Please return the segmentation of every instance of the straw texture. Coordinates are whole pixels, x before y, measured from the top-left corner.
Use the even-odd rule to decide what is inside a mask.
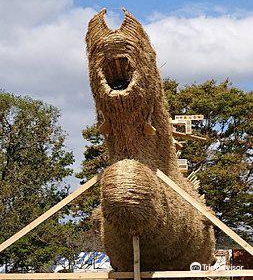
[[[141,25],[129,12],[125,11],[125,17],[120,28],[116,30],[109,29],[104,21],[105,8],[90,21],[86,38],[89,63],[89,75],[91,87],[95,101],[100,129],[104,136],[108,148],[111,165],[105,170],[101,180],[101,227],[102,237],[106,251],[110,258],[113,268],[118,271],[133,271],[132,234],[140,235],[141,263],[141,270],[188,270],[191,263],[195,261],[202,263],[209,264],[214,261],[214,252],[215,242],[213,229],[209,222],[168,187],[156,177],[155,172],[158,168],[173,179],[181,187],[198,200],[203,202],[192,183],[181,175],[177,162],[176,151],[172,135],[172,127],[167,109],[161,79],[156,64],[156,55],[151,45],[148,37]]]

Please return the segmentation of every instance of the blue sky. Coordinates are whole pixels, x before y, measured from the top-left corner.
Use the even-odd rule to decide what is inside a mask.
[[[195,82],[200,83],[209,79],[214,79],[219,82],[229,77],[234,84],[245,90],[253,90],[253,1],[236,1],[232,0],[210,1],[142,1],[119,1],[107,0],[103,1],[87,0],[0,0],[0,87],[7,91],[22,95],[28,95],[54,105],[61,109],[62,115],[60,122],[67,134],[67,147],[74,152],[76,161],[73,167],[77,171],[83,158],[84,143],[81,132],[84,127],[95,122],[95,115],[94,104],[90,90],[87,72],[87,61],[84,38],[89,20],[102,8],[106,7],[109,11],[106,17],[107,24],[113,28],[120,25],[124,15],[119,8],[124,5],[143,25],[157,54],[157,64],[163,78],[169,77],[177,80],[181,86]],[[73,189],[79,184],[78,180],[73,177],[69,181]]]
[[[117,12],[118,9],[123,6],[134,14],[139,16],[137,17],[144,22],[148,21],[149,16],[155,13],[160,13],[165,15],[176,14],[179,16],[184,16],[188,17],[195,16],[200,13],[210,16],[217,16],[223,13],[233,14],[237,11],[241,10],[245,12],[253,12],[253,1],[245,0],[235,1],[237,0],[224,0],[202,1],[179,1],[172,0],[168,1],[160,0],[125,0],[107,0],[103,1],[93,0],[75,0],[74,3],[76,6],[83,7],[92,7],[97,10],[101,9],[105,7],[112,11]]]

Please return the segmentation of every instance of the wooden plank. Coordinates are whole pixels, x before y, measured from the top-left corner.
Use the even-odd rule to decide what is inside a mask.
[[[200,203],[189,195],[189,194],[182,189],[172,180],[161,171],[158,169],[156,173],[158,177],[168,185],[182,197],[200,212],[207,218],[215,225],[218,227],[230,237],[243,248],[247,251],[252,255],[253,255],[253,247],[244,240],[232,230],[221,221],[209,211],[205,205]]]
[[[175,115],[175,120],[196,120],[200,121],[198,120],[202,120],[204,119],[204,115]]]
[[[225,271],[219,270],[216,270],[212,271],[201,271],[197,272],[193,271],[165,271],[149,272],[145,272],[141,273],[141,277],[144,278],[189,278],[210,277],[232,277],[241,276],[252,276],[253,274],[253,270],[223,270]]]
[[[27,279],[36,280],[36,279],[41,280],[66,279],[119,279],[134,278],[134,272],[84,272],[82,273],[24,273],[14,274],[10,273],[6,274],[0,274],[0,280],[23,280]],[[141,272],[141,278],[188,278],[211,277],[240,277],[253,276],[253,270],[215,270],[211,271],[200,271],[196,272],[192,271],[157,271]]]
[[[185,133],[188,134],[192,134],[192,124],[191,120],[186,120],[185,129]]]
[[[182,132],[175,131],[171,132],[173,133],[173,136],[178,137],[180,137],[186,139],[198,140],[202,141],[206,140],[206,138],[195,135],[182,133]]]
[[[0,252],[1,252],[15,242],[46,220],[57,212],[80,195],[85,191],[91,187],[97,182],[99,181],[100,177],[98,174],[81,186],[76,190],[58,203],[51,208],[36,219],[8,239],[1,244],[0,245]]]
[[[15,279],[38,279],[42,280],[47,279],[108,279],[108,272],[86,272],[84,273],[24,273],[14,274],[10,273],[4,274],[0,274],[0,280]]]
[[[139,280],[141,279],[140,272],[140,252],[139,241],[139,237],[137,236],[133,236],[133,245],[134,261],[134,280]]]

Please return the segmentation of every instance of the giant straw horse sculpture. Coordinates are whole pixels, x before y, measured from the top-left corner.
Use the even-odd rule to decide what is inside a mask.
[[[101,179],[101,218],[102,239],[113,268],[118,271],[133,271],[132,237],[137,234],[140,238],[141,270],[189,270],[190,264],[195,261],[205,264],[211,264],[214,260],[214,252],[215,242],[213,228],[209,222],[156,176],[155,172],[158,168],[167,175],[192,196],[199,201],[203,202],[192,183],[182,176],[178,166],[175,146],[173,142],[172,127],[166,105],[161,79],[156,64],[156,55],[151,45],[148,37],[141,25],[130,13],[124,10],[126,16],[119,29],[115,30],[108,28],[104,18],[106,10],[104,9],[90,21],[86,38],[89,63],[89,74],[91,86],[96,105],[99,126],[101,132],[104,136],[109,153],[110,165],[104,172]]]

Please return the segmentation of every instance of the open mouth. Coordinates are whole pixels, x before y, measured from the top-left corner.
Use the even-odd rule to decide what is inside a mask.
[[[105,61],[103,68],[103,72],[108,85],[113,90],[124,90],[127,88],[131,81],[133,72],[130,65],[128,58],[124,57],[118,57],[120,58],[109,59]]]

